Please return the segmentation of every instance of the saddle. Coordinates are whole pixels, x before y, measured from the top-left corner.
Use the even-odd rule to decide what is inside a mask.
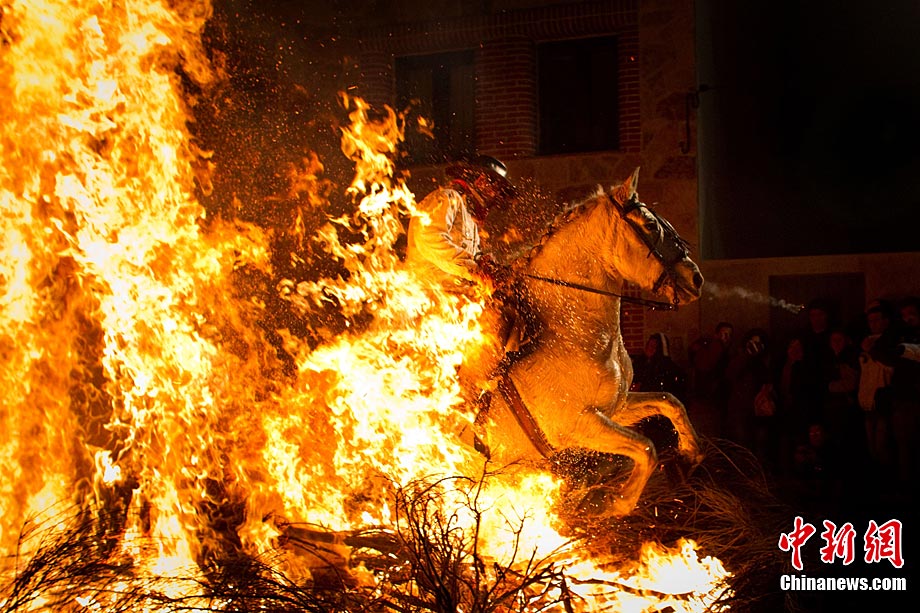
[[[492,299],[496,301],[500,314],[501,325],[499,331],[499,337],[505,352],[505,358],[495,371],[500,373],[504,364],[504,371],[515,360],[532,351],[543,328],[543,323],[535,311],[523,296],[522,286],[516,277],[510,282],[499,286],[492,295]]]

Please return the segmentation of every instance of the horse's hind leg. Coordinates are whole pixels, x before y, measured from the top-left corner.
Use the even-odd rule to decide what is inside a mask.
[[[678,436],[678,452],[696,467],[703,459],[698,436],[690,421],[683,404],[672,394],[665,392],[630,392],[627,396],[626,405],[608,417],[620,425],[627,426],[632,425],[645,418],[659,415],[668,419],[673,425]]]
[[[602,453],[623,455],[632,460],[633,466],[631,472],[613,504],[612,514],[619,517],[626,515],[633,510],[648,480],[657,466],[657,454],[653,444],[648,438],[637,432],[617,424],[599,412],[588,411],[579,415],[572,427],[571,436],[578,446]]]

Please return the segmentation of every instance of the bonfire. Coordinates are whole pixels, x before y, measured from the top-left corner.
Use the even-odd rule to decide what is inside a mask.
[[[171,611],[175,610],[688,611],[727,608],[735,595],[731,580],[758,563],[755,555],[727,569],[718,556],[758,541],[757,529],[725,517],[739,514],[737,498],[710,486],[713,472],[699,471],[705,486],[658,471],[635,514],[618,521],[567,516],[565,500],[572,480],[549,468],[503,474],[457,437],[476,418],[461,389],[456,369],[490,341],[480,324],[488,296],[458,296],[435,292],[403,268],[396,245],[417,199],[393,168],[406,125],[391,108],[372,114],[363,100],[342,94],[338,102],[350,120],[341,134],[341,153],[355,168],[350,185],[332,185],[323,176],[323,161],[313,154],[290,173],[288,228],[209,214],[200,198],[210,190],[211,156],[190,133],[194,100],[220,77],[209,63],[200,35],[212,12],[207,3],[134,0],[74,3],[66,0],[4,0],[0,5],[0,158],[0,374],[4,395],[0,435],[0,610]],[[272,267],[276,257],[287,258],[300,274],[281,277]],[[297,329],[267,325],[280,307]],[[329,201],[332,193],[348,204],[342,212]],[[300,246],[279,256],[278,244]]]

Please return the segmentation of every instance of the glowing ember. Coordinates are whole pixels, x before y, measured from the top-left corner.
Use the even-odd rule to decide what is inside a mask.
[[[403,135],[399,116],[369,122],[364,101],[343,97],[352,122],[342,136],[342,151],[355,165],[355,179],[345,192],[354,202],[353,214],[334,218],[307,239],[344,273],[316,281],[282,280],[276,289],[305,321],[332,307],[345,323],[344,332],[323,331],[321,344],[278,330],[297,366],[291,379],[275,380],[276,352],[255,323],[267,307],[234,286],[234,273],[249,268],[271,277],[268,241],[261,228],[234,221],[208,220],[195,195],[195,171],[203,157],[186,128],[189,117],[177,68],[201,86],[211,80],[198,39],[211,10],[208,4],[130,0],[114,4],[53,0],[3,0],[0,4],[0,93],[5,105],[0,131],[0,379],[6,401],[0,414],[0,543],[3,577],[14,577],[39,547],[21,533],[69,529],[55,514],[103,517],[105,560],[131,569],[132,580],[83,577],[76,605],[94,611],[120,606],[111,595],[145,589],[212,611],[221,601],[200,596],[205,575],[236,542],[252,558],[269,558],[295,581],[308,580],[318,561],[282,545],[291,525],[309,525],[328,535],[375,527],[391,533],[412,530],[420,516],[458,539],[463,564],[482,558],[510,568],[534,562],[563,571],[580,609],[672,606],[676,610],[698,610],[724,591],[727,574],[715,560],[699,560],[689,541],[676,551],[648,550],[634,569],[603,569],[603,560],[585,560],[562,535],[553,508],[561,483],[536,470],[483,478],[490,466],[458,436],[475,418],[457,369],[475,363],[495,343],[483,329],[485,296],[447,295],[402,268],[394,246],[403,228],[400,216],[415,213],[414,194],[393,178],[393,154]],[[433,480],[434,506],[411,516],[407,492]],[[53,597],[38,594],[29,607],[56,609]],[[361,584],[375,583],[370,570],[352,569]],[[308,188],[312,181],[294,176],[292,192]],[[314,158],[305,169],[314,178],[322,166]],[[349,546],[331,546],[348,564]],[[318,193],[303,199],[322,207]]]

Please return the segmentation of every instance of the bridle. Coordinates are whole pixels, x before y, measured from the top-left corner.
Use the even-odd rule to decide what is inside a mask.
[[[630,199],[622,206],[608,195],[608,199],[618,208],[623,219],[646,244],[650,248],[647,257],[655,256],[664,269],[651,290],[656,293],[667,281],[670,276],[670,272],[675,264],[689,257],[689,244],[686,240],[682,239],[670,223],[644,204],[638,200],[638,196],[634,193]],[[641,209],[649,213],[656,220],[659,230],[654,241],[650,236],[650,232],[644,227],[634,221],[629,215],[632,211]]]
[[[654,256],[662,265],[663,269],[651,291],[656,292],[671,278],[670,272],[674,265],[689,256],[689,243],[680,237],[671,224],[639,200],[635,192],[623,206],[608,194],[605,195],[617,209],[621,217],[649,248],[648,257]],[[676,295],[672,303],[624,295],[572,282],[525,273],[524,276],[536,280],[591,293],[616,297],[623,301],[644,306],[654,310],[676,310],[678,302]],[[647,211],[657,223],[656,236],[652,237],[652,231],[630,218],[630,213],[640,209]]]

